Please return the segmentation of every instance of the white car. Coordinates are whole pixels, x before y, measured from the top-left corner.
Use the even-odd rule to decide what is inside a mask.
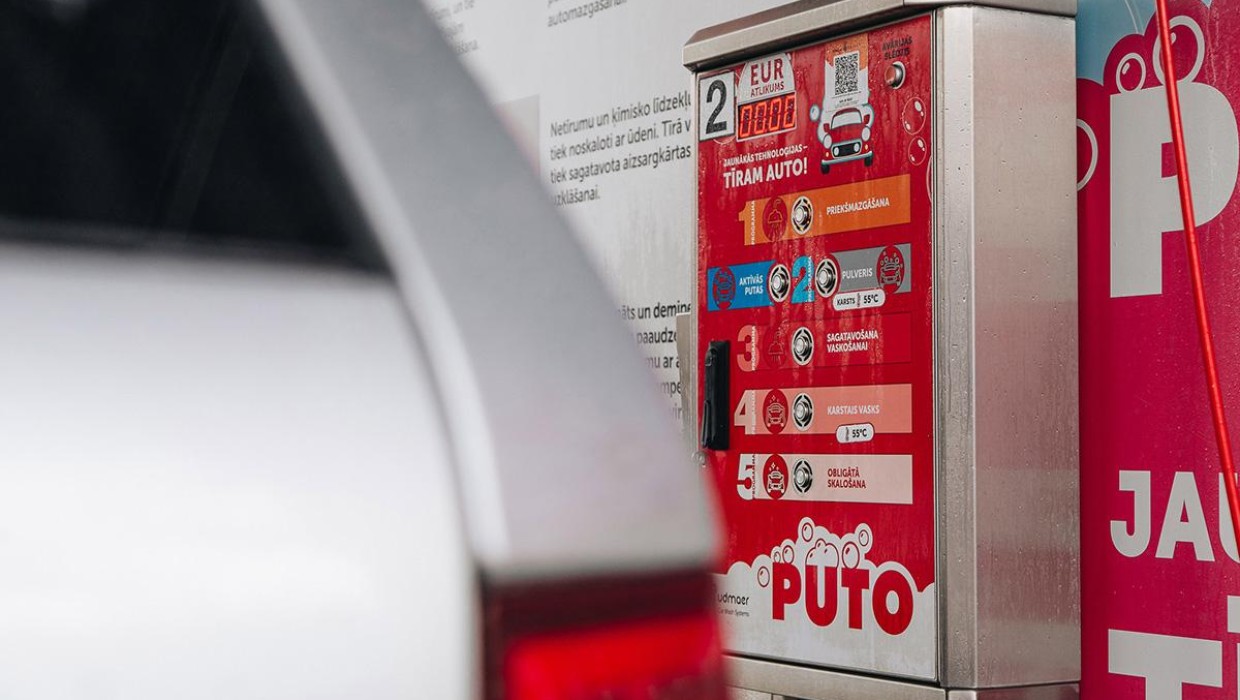
[[[652,380],[586,256],[419,1],[329,0],[21,2],[0,0],[5,37],[6,112],[0,142],[0,424],[0,699],[466,699],[722,697],[721,659],[708,572],[717,542],[708,500]]]

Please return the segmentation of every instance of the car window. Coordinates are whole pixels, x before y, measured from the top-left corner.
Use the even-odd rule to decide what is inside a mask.
[[[279,75],[258,48],[248,14],[233,0],[0,0],[0,94],[4,94],[4,123],[0,137],[0,236],[85,239],[129,243],[171,243],[250,250],[278,249],[366,264],[376,261],[368,242],[346,225],[349,220],[299,126],[294,104],[280,87]]]
[[[849,109],[838,113],[834,115],[831,122],[832,128],[844,126],[860,124],[861,120],[860,113],[856,110]]]

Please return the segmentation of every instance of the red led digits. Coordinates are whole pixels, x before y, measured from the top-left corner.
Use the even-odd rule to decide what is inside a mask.
[[[741,140],[780,133],[791,130],[796,127],[796,93],[791,93],[741,105],[739,108],[737,137]]]
[[[785,104],[784,115],[781,126],[781,131],[794,129],[796,125],[796,93],[785,96]]]
[[[738,139],[744,139],[749,138],[752,133],[753,123],[752,125],[753,104],[740,105],[738,123],[739,121],[738,134]]]
[[[767,118],[769,101],[765,100],[755,104],[754,109],[754,122],[755,124],[753,132],[755,136],[764,135],[768,132]]]

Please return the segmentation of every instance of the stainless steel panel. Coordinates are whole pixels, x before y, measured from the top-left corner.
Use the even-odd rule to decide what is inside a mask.
[[[700,473],[686,462],[665,404],[593,266],[421,2],[404,0],[258,0],[259,7],[325,141],[325,152],[337,161],[348,191],[383,249],[424,343],[447,422],[464,501],[467,532],[485,574],[500,581],[595,573],[611,574],[703,565],[714,560],[715,535]]]
[[[684,65],[698,70],[733,62],[774,50],[778,47],[807,42],[905,15],[953,4],[963,4],[956,0],[801,0],[701,30],[692,36],[682,52]],[[977,0],[971,5],[986,5],[1008,9],[1075,17],[1078,0]]]
[[[947,694],[943,689],[930,686],[830,671],[742,657],[728,656],[728,668],[731,684],[741,688],[804,700],[944,700]]]
[[[675,319],[678,374],[681,385],[680,400],[682,436],[687,455],[696,452],[698,443],[696,415],[694,399],[696,392],[690,390],[694,377],[693,368],[695,364],[694,359],[696,354],[695,333],[696,319],[692,313],[677,314]]]
[[[690,256],[691,286],[690,296],[691,300],[689,345],[692,359],[688,369],[689,385],[682,388],[683,395],[691,408],[688,418],[688,425],[690,432],[691,461],[700,468],[704,468],[706,458],[700,444],[701,401],[698,392],[698,360],[705,355],[699,344],[699,315],[702,311],[697,294],[700,262],[697,248],[699,217],[696,195],[701,185],[700,179],[701,175],[700,168],[693,167],[693,191],[691,227],[685,234],[694,242],[693,254]],[[699,114],[699,92],[697,88],[697,76],[692,74],[688,86],[692,104],[691,114],[695,115]],[[694,161],[696,165],[698,156],[695,151]]]
[[[148,255],[38,249],[4,245],[0,255],[0,562],[0,696],[7,698],[74,698],[300,700],[307,698],[467,698],[481,695],[476,572],[462,528],[451,461],[427,368],[394,285],[380,276],[282,266],[178,260]]]
[[[735,688],[730,688],[728,692],[728,700],[776,700],[771,694]]]
[[[939,11],[940,86],[937,164],[936,289],[940,562],[943,602],[943,683],[948,688],[978,688],[1076,681],[1079,676],[1079,546],[1075,140],[1074,23],[1071,19],[962,6]]]
[[[948,693],[948,700],[1078,700],[1080,694],[1078,684],[1059,684],[1058,685],[1034,686],[985,690],[953,690]]]

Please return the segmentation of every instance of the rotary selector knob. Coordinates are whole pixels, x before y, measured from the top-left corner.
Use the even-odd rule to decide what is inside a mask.
[[[812,468],[808,461],[801,459],[795,465],[793,471],[793,484],[795,489],[800,493],[807,493],[812,486],[813,482],[813,473]]]
[[[791,277],[788,268],[782,264],[778,264],[772,270],[770,274],[769,285],[769,292],[772,299],[777,302],[782,302],[787,298],[791,287]]]
[[[813,408],[813,402],[807,394],[802,393],[798,395],[794,401],[793,414],[794,422],[799,430],[803,431],[809,428],[813,420],[814,409]]]
[[[806,328],[802,327],[797,330],[793,337],[791,345],[793,357],[797,364],[803,366],[808,364],[812,359],[814,348],[814,342],[811,332]]]
[[[839,278],[839,273],[837,265],[832,259],[826,258],[821,261],[816,268],[815,277],[815,285],[819,295],[825,298],[833,295],[837,289]]]
[[[807,197],[803,196],[797,199],[793,205],[792,222],[793,230],[799,235],[804,235],[812,225],[814,216],[812,203]]]

